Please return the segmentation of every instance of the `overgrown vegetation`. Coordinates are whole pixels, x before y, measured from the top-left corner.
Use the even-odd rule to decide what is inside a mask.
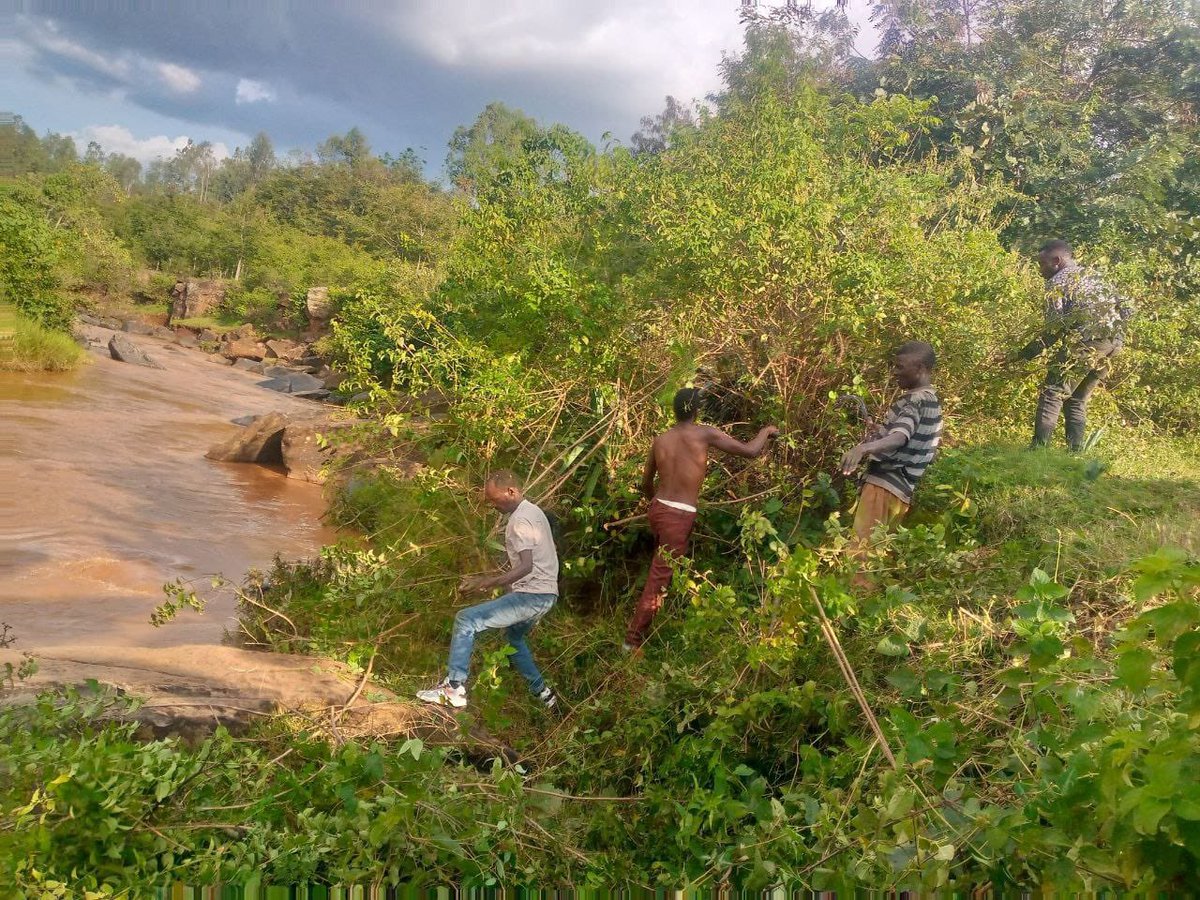
[[[15,315],[6,323],[2,322],[5,317],[0,312],[0,331],[5,330],[2,324],[12,324],[11,334],[0,356],[0,370],[35,372],[39,371],[54,372],[70,371],[80,365],[85,357],[85,351],[67,334],[49,329],[27,318]]]
[[[747,53],[725,60],[726,90],[703,115],[684,115],[673,101],[632,145],[598,151],[580,136],[495,103],[451,142],[452,196],[422,184],[409,159],[373,158],[357,130],[324,143],[313,163],[275,168],[262,141],[214,172],[190,149],[104,216],[132,252],[190,272],[240,274],[231,302],[242,316],[316,277],[335,279],[341,303],[328,346],[372,417],[354,438],[382,465],[345,483],[333,513],[366,535],[310,564],[282,563],[244,588],[243,631],[256,646],[339,656],[404,694],[441,669],[460,574],[485,568],[496,548],[493,520],[472,493],[489,469],[513,465],[562,523],[563,601],[534,634],[535,650],[569,709],[554,721],[532,706],[495,645],[480,646],[469,714],[516,749],[520,766],[414,743],[342,744],[281,721],[246,740],[140,743],[99,716],[112,700],[67,698],[0,712],[0,739],[13,748],[0,808],[0,850],[31,889],[96,889],[169,877],[571,883],[601,885],[1034,890],[1187,889],[1200,877],[1197,717],[1200,474],[1191,422],[1200,393],[1195,260],[1195,92],[1180,72],[1197,63],[1195,10],[1166,0],[1130,7],[998,0],[985,3],[875,4],[887,32],[879,61],[851,63],[844,19],[788,6],[748,13]],[[1038,322],[1041,286],[1026,251],[1052,235],[1068,238],[1140,307],[1130,346],[1092,416],[1105,431],[1083,456],[1020,450],[1038,373],[1000,364]],[[869,560],[882,589],[868,597],[846,590],[844,511],[854,488],[832,474],[837,453],[856,437],[830,398],[846,390],[883,409],[886,351],[909,336],[936,344],[950,440],[920,489],[914,514]],[[650,435],[667,423],[665,400],[687,379],[708,388],[708,417],[736,431],[778,421],[785,435],[766,463],[713,467],[696,541],[643,658],[619,655],[621,625],[651,552],[634,491]],[[892,767],[849,690],[819,624],[827,612],[898,765]],[[57,196],[41,174],[23,184],[24,197]]]

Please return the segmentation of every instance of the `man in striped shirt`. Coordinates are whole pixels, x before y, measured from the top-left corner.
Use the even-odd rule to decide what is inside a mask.
[[[894,354],[892,370],[894,380],[905,391],[890,408],[882,426],[874,429],[870,436],[845,454],[842,463],[843,474],[851,475],[865,459],[869,460],[856,511],[851,553],[861,558],[876,526],[881,523],[890,526],[903,517],[910,507],[914,490],[936,453],[942,430],[941,405],[931,381],[937,358],[931,345],[915,341],[902,344]],[[854,579],[857,587],[870,587],[869,579],[861,574]]]

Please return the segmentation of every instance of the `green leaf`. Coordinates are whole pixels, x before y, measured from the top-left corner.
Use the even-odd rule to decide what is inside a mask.
[[[919,694],[921,685],[920,681],[915,673],[905,665],[895,669],[886,676],[887,682],[904,694],[909,695]]]
[[[422,754],[424,747],[423,742],[417,738],[410,738],[403,743],[398,751],[398,755],[410,754],[414,761],[419,760]]]
[[[889,821],[903,818],[910,813],[914,805],[916,797],[915,792],[907,788],[899,788],[889,797],[883,813]]]
[[[1132,691],[1142,691],[1150,683],[1155,655],[1146,648],[1136,648],[1124,651],[1117,661],[1117,682]]]
[[[1192,784],[1182,789],[1179,795],[1172,800],[1172,807],[1175,815],[1181,819],[1192,821],[1200,821],[1200,786]]]
[[[1149,625],[1154,629],[1156,639],[1161,643],[1168,643],[1184,632],[1200,624],[1200,608],[1192,601],[1180,600],[1149,610],[1138,617],[1137,622]]]
[[[876,651],[884,656],[893,657],[901,657],[908,656],[910,652],[908,644],[903,641],[898,637],[893,635],[887,635],[876,645]]]
[[[1160,820],[1172,809],[1172,803],[1167,800],[1144,798],[1137,806],[1133,813],[1133,822],[1135,830],[1139,833],[1145,835],[1151,835],[1156,834]]]
[[[1173,671],[1176,677],[1184,687],[1194,690],[1200,690],[1200,632],[1193,631],[1182,635],[1175,641],[1172,665]]]

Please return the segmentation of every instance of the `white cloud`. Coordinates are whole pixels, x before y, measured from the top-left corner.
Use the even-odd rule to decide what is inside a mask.
[[[257,102],[273,102],[276,98],[275,92],[268,84],[245,78],[241,78],[236,86],[235,100],[236,104],[249,104]]]
[[[144,163],[148,163],[156,159],[173,156],[176,151],[186,146],[189,140],[189,136],[183,135],[172,138],[165,135],[137,138],[128,128],[118,125],[92,125],[84,128],[74,135],[78,146],[83,149],[90,141],[97,141],[106,152],[122,154],[133,157]],[[230,154],[227,145],[222,142],[214,142],[213,153],[217,160],[226,159]]]
[[[26,32],[32,44],[39,50],[52,53],[118,80],[126,80],[131,76],[132,66],[126,54],[119,57],[108,57],[62,35],[56,23],[51,20],[36,22],[25,20],[28,24]]]
[[[190,69],[171,63],[157,63],[158,74],[170,89],[178,93],[192,93],[200,87],[202,82],[200,77]]]
[[[36,56],[34,49],[26,43],[13,37],[2,37],[0,41],[0,64],[13,68],[26,66],[32,62]]]
[[[602,3],[564,2],[560,0],[507,0],[503,3],[474,0],[447,3],[443,0],[409,0],[384,24],[397,39],[445,66],[488,73],[537,75],[555,83],[565,78],[588,84],[629,111],[656,112],[668,93],[684,101],[699,99],[720,88],[719,64],[723,53],[740,53],[743,44],[738,0],[608,0]],[[874,44],[869,0],[850,0],[846,14],[860,28],[859,46]],[[831,7],[834,0],[816,0],[817,9]]]
[[[684,100],[700,98],[720,85],[717,68],[722,52],[741,48],[739,5],[733,0],[620,0],[594,5],[566,4],[552,0],[514,0],[498,5],[472,3],[466,16],[461,5],[424,0],[399,10],[390,24],[398,36],[445,66],[493,72],[544,74],[548,79],[582,75],[603,91],[621,95],[621,105],[645,112],[658,107],[668,92]]]

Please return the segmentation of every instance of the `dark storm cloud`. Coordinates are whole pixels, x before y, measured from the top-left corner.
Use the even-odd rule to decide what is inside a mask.
[[[603,3],[536,0],[440,3],[422,1],[396,4],[246,3],[65,4],[37,3],[17,22],[17,39],[32,49],[30,68],[42,77],[66,78],[80,90],[121,91],[131,104],[185,121],[249,134],[266,129],[280,146],[310,146],[329,134],[360,125],[379,151],[418,146],[436,167],[454,127],[472,120],[487,102],[499,99],[547,121],[562,121],[596,141],[606,130],[625,140],[642,114],[657,111],[666,92],[693,99],[715,86],[715,70],[722,49],[736,49],[736,4],[730,0],[662,0],[655,4],[626,0]],[[253,81],[242,97],[269,93],[273,99],[237,103],[238,84]]]

